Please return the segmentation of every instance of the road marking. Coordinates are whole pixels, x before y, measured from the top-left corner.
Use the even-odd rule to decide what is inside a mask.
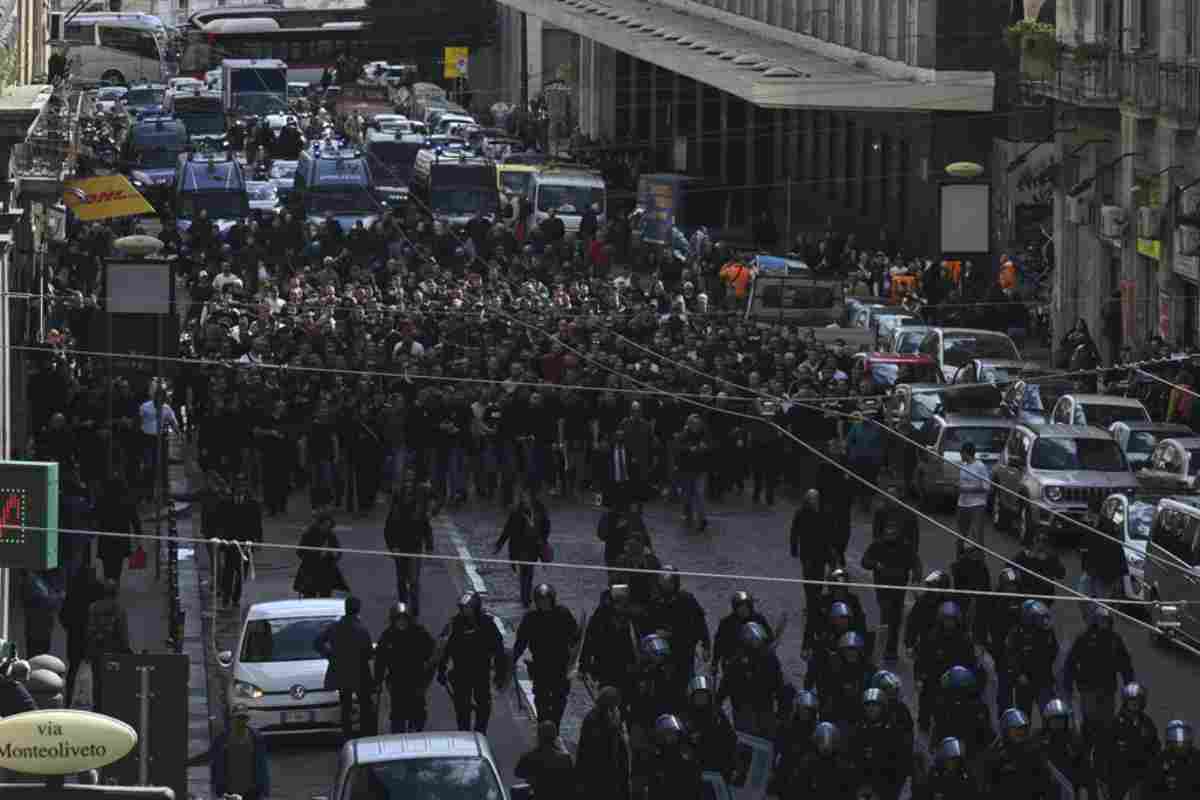
[[[473,557],[459,528],[443,512],[435,520],[435,525],[448,536],[460,559],[464,572],[474,591],[486,597],[489,593],[487,586],[477,568]],[[527,711],[533,719],[537,720],[536,706],[534,701],[532,681],[528,679],[528,673],[523,664],[513,664],[513,678],[519,690],[519,696],[523,701]],[[511,648],[515,637],[498,614],[493,614],[492,618],[507,647]]]

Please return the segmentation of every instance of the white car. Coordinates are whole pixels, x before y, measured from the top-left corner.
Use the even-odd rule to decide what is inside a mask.
[[[168,81],[167,87],[169,91],[184,93],[190,93],[198,90],[203,91],[205,88],[205,82],[196,78],[190,77],[175,77]]]
[[[246,188],[251,212],[259,214],[273,214],[277,212],[279,204],[279,197],[276,185],[271,179],[263,181],[246,181]]]
[[[344,615],[345,601],[341,599],[300,599],[256,603],[247,611],[236,651],[224,651],[218,654],[218,663],[232,674],[227,696],[228,706],[245,705],[251,725],[260,733],[267,736],[307,734],[340,730],[342,723],[338,690],[324,688],[328,661],[315,649],[318,637]]]

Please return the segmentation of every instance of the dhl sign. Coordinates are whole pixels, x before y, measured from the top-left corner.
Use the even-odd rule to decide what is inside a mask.
[[[151,213],[156,210],[130,183],[124,176],[115,175],[88,178],[68,181],[64,193],[64,204],[82,221],[95,221]]]

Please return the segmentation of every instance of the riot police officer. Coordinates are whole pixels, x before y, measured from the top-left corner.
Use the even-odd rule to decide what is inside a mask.
[[[919,640],[916,662],[914,666],[914,674],[919,682],[918,721],[921,730],[928,732],[938,688],[938,680],[947,670],[956,665],[975,665],[975,652],[973,639],[964,631],[961,610],[956,602],[946,601],[936,610],[936,621]]]
[[[1022,604],[1021,621],[1009,634],[1006,645],[1005,662],[1008,684],[1013,687],[1013,706],[1023,711],[1026,717],[1030,717],[1036,700],[1039,709],[1053,697],[1055,683],[1054,666],[1058,653],[1059,647],[1048,607],[1039,600],[1027,600]]]
[[[851,736],[849,754],[855,765],[859,786],[869,788],[872,795],[883,800],[895,800],[910,772],[912,751],[911,747],[905,752],[905,740],[889,723],[886,697],[881,689],[871,688],[863,692],[861,721]],[[858,796],[864,796],[861,787]]]
[[[997,676],[996,707],[1007,708],[1012,704],[1012,687],[1008,680],[1009,671],[1006,664],[1008,634],[1020,622],[1023,599],[1018,594],[1020,587],[1020,579],[1015,569],[1009,568],[1001,571],[997,577],[995,590],[998,594],[992,598],[983,598],[982,613],[982,631],[981,642],[992,656]]]
[[[1114,699],[1118,687],[1135,682],[1135,675],[1131,657],[1122,638],[1113,628],[1112,614],[1107,607],[1096,606],[1089,617],[1087,629],[1077,637],[1068,651],[1063,667],[1063,684],[1068,700],[1074,691],[1078,689],[1084,736],[1090,744],[1094,744],[1096,734],[1112,721],[1115,714]]]
[[[768,635],[759,623],[749,622],[742,626],[740,637],[742,645],[741,653],[729,666],[720,687],[717,701],[719,706],[726,697],[730,700],[737,729],[758,736],[770,739],[775,736],[777,724],[777,708],[785,683],[780,662],[776,654],[768,645]]]
[[[776,740],[776,759],[772,775],[772,785],[769,789],[769,794],[782,795],[784,788],[797,785],[801,778],[800,769],[815,750],[813,735],[818,724],[819,704],[815,693],[809,690],[802,690],[794,697],[791,715],[782,726]]]
[[[943,570],[933,570],[926,575],[921,583],[924,591],[918,592],[904,626],[904,643],[910,657],[914,656],[922,637],[935,626],[939,609],[945,602],[955,599],[945,591],[951,588],[951,576]]]
[[[1130,683],[1122,688],[1120,709],[1115,718],[1098,738],[1095,759],[1098,777],[1106,782],[1109,800],[1124,800],[1127,795],[1145,781],[1160,753],[1160,742],[1155,724],[1146,713],[1147,693],[1142,684]]]
[[[541,721],[549,721],[559,725],[565,710],[570,688],[568,675],[572,655],[579,640],[580,633],[576,620],[568,608],[558,605],[556,591],[551,585],[543,583],[535,587],[533,594],[534,608],[526,612],[518,628],[513,650],[513,664],[517,663],[528,647],[534,657],[528,671],[532,680],[537,717]]]
[[[806,626],[801,649],[806,657],[815,650],[817,644],[821,639],[829,640],[830,613],[837,603],[842,603],[848,611],[849,625],[848,629],[857,631],[865,635],[867,628],[865,615],[861,601],[855,593],[843,584],[848,583],[849,575],[844,568],[836,568],[829,573],[828,580],[831,584],[815,614],[806,615]],[[834,643],[840,637],[840,633],[831,637]]]
[[[863,691],[867,688],[870,678],[878,671],[876,666],[866,659],[864,636],[852,630],[839,639],[837,650],[832,660],[832,667],[817,692],[822,701],[822,719],[837,723],[840,729],[846,731],[851,730],[861,716],[861,700]]]
[[[675,714],[681,711],[683,704],[674,670],[674,662],[669,641],[658,634],[649,634],[641,638],[639,645],[639,662],[636,668],[627,707],[629,723],[640,743],[647,741],[657,719],[664,714]]]
[[[623,584],[617,584],[604,591],[598,607],[589,620],[580,659],[581,671],[599,685],[616,687],[627,700],[630,695],[632,678],[639,662],[638,640],[629,587]]]
[[[822,683],[834,667],[838,643],[845,634],[853,631],[865,636],[865,629],[854,628],[852,608],[847,603],[839,601],[834,603],[827,612],[825,624],[821,626],[820,632],[815,634],[807,650],[807,666],[804,684],[805,688],[813,689]]]
[[[718,772],[730,783],[735,770],[738,743],[736,731],[726,714],[715,702],[715,696],[709,678],[701,675],[693,678],[690,683],[687,708],[682,717],[689,745],[702,770]]]
[[[858,785],[854,773],[854,764],[842,754],[841,734],[836,724],[825,720],[817,724],[813,734],[813,749],[797,772],[799,777],[786,797],[809,798],[821,798],[825,800],[851,800]]]
[[[899,677],[890,671],[882,670],[873,675],[870,681],[870,687],[881,690],[886,700],[886,723],[901,737],[907,742],[904,748],[906,752],[912,753],[915,734],[915,725],[912,713],[902,696],[903,683]]]
[[[1020,709],[1010,708],[1000,716],[1001,738],[984,756],[980,772],[985,796],[994,800],[1011,800],[1015,798],[1034,800],[1059,800],[1059,789],[1047,762],[1032,737],[1028,718]]]
[[[663,573],[658,580],[658,589],[651,607],[649,628],[667,637],[670,641],[676,679],[680,681],[679,692],[683,693],[694,672],[697,645],[701,650],[706,663],[711,657],[711,643],[705,612],[695,596],[681,587],[680,578],[674,566],[664,564]]]
[[[938,702],[933,710],[930,741],[940,741],[951,736],[959,741],[968,759],[975,760],[994,740],[991,713],[981,696],[978,682],[973,671],[964,665],[955,665],[942,675],[939,682]]]
[[[1095,784],[1091,750],[1075,727],[1071,709],[1063,699],[1054,698],[1042,708],[1042,729],[1039,739],[1039,746],[1049,761],[1073,787],[1077,796],[1086,789],[1090,798],[1094,797]]]
[[[974,800],[978,794],[978,787],[968,768],[963,744],[955,737],[946,737],[939,743],[934,754],[933,765],[924,781],[914,787],[913,800]]]
[[[731,612],[720,620],[713,640],[711,665],[713,673],[720,674],[728,662],[734,658],[741,646],[740,639],[741,627],[748,622],[756,622],[766,631],[771,641],[775,640],[775,634],[765,617],[756,609],[754,597],[747,591],[739,590],[731,595]]]
[[[1155,764],[1146,783],[1146,792],[1151,800],[1181,800],[1200,796],[1200,758],[1194,745],[1194,732],[1190,723],[1182,720],[1173,720],[1166,726],[1164,751]]]
[[[703,800],[704,790],[701,765],[686,743],[686,730],[678,717],[671,714],[662,714],[654,721],[654,757],[651,762],[644,794],[645,800],[662,800],[666,798],[679,798],[683,800]]]
[[[438,681],[451,693],[459,730],[486,733],[492,707],[492,695],[489,679],[500,689],[507,681],[511,670],[495,618],[483,609],[481,596],[476,593],[463,594],[458,603],[458,613],[446,626],[441,635],[445,644],[437,672]]]
[[[411,609],[405,602],[395,603],[390,612],[390,625],[381,635],[376,647],[376,683],[380,686],[388,685],[391,702],[391,733],[423,732],[427,719],[427,694],[435,669],[436,643],[433,637],[413,616]]]

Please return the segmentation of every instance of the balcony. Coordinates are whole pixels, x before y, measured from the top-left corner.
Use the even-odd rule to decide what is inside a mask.
[[[1059,57],[1056,68],[1043,80],[1039,80],[1027,69],[1023,70],[1027,87],[1036,93],[1078,106],[1102,108],[1115,108],[1121,100],[1122,72],[1119,58],[1114,54],[1103,58],[1078,62],[1072,59],[1068,52]]]
[[[1200,126],[1200,66],[1171,63],[1160,63],[1158,71],[1158,89],[1159,113],[1184,126]]]
[[[10,156],[9,169],[10,179],[16,182],[48,181],[57,182],[74,173],[78,139],[78,124],[81,112],[85,105],[85,94],[62,86],[55,88],[28,130],[24,142],[13,146]]]
[[[1023,62],[1022,87],[1026,95],[1040,95],[1082,107],[1117,108],[1120,104],[1144,116],[1163,115],[1184,126],[1200,126],[1200,66],[1161,61],[1155,56],[1141,56],[1112,53],[1098,59],[1076,60],[1067,52],[1060,56],[1054,69],[1030,70]]]

